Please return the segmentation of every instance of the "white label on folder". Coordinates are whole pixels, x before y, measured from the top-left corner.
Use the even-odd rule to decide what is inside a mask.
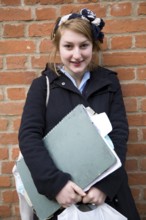
[[[95,113],[96,114],[91,114],[90,110],[89,112],[87,107],[87,112],[91,120],[96,127],[99,132],[100,133],[102,137],[104,137],[112,131],[112,126],[108,117],[105,112],[99,114]]]

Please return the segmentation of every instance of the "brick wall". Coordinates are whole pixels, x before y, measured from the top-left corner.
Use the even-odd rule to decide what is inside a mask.
[[[51,49],[50,36],[50,31],[54,22],[54,19],[60,15],[85,7],[87,7],[94,11],[99,17],[103,17],[106,22],[104,30],[106,38],[102,47],[103,51],[99,55],[99,60],[101,64],[118,72],[121,83],[130,127],[130,132],[126,168],[128,172],[130,185],[139,211],[141,215],[141,219],[146,219],[146,4],[145,0],[141,1],[120,1],[73,0],[0,0],[0,219],[5,220],[15,220],[19,219],[18,199],[14,187],[14,180],[11,171],[15,160],[18,154],[18,145],[17,134],[19,127],[21,115],[24,103],[29,86],[32,80],[39,75],[48,60],[48,55]]]

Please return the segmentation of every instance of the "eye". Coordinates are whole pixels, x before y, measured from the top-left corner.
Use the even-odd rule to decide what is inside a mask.
[[[65,44],[64,47],[69,50],[70,49],[72,49],[72,45],[68,44]]]
[[[85,49],[90,45],[86,43],[82,44],[81,47],[83,49]]]

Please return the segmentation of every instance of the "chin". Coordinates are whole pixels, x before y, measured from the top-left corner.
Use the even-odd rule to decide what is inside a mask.
[[[82,74],[86,71],[84,70],[73,70],[72,72],[75,74]]]
[[[71,71],[75,73],[84,73],[86,71],[87,67],[86,68],[76,67],[77,68],[72,68]]]

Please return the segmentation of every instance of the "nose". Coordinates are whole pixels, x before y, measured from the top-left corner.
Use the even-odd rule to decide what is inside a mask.
[[[77,48],[74,48],[73,53],[73,58],[76,59],[80,59],[81,57],[81,51],[79,47],[75,47]]]

